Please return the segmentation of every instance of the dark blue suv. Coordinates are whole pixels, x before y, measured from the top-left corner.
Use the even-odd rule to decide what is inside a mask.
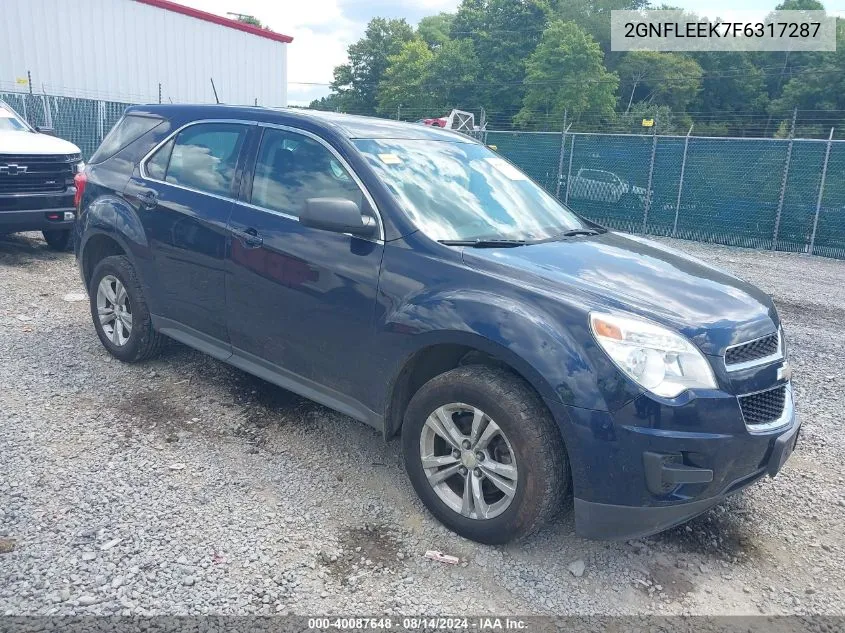
[[[792,451],[798,434],[783,332],[771,298],[753,286],[687,256],[639,238],[611,232],[577,215],[484,145],[462,135],[419,125],[310,111],[240,107],[167,105],[129,108],[76,181],[82,192],[74,246],[98,336],[111,355],[129,363],[151,357],[167,336],[377,428],[387,439],[400,433],[407,472],[418,495],[437,518],[464,537],[498,544],[530,533],[574,499],[577,531],[591,537],[624,538],[650,534],[687,520],[762,477],[776,474]]]

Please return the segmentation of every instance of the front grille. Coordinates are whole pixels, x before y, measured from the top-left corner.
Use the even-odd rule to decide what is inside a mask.
[[[731,347],[726,350],[725,359],[725,365],[729,366],[752,361],[767,357],[777,353],[779,346],[779,337],[777,332],[770,335],[742,344]]]
[[[786,395],[786,386],[782,385],[773,389],[746,396],[739,397],[739,402],[746,424],[751,426],[771,423],[778,419],[783,413]]]
[[[74,177],[74,166],[81,158],[80,154],[64,155],[22,155],[0,154],[0,194],[63,192]]]

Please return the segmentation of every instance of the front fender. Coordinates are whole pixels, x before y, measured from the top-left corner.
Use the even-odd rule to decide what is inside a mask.
[[[480,350],[506,363],[531,383],[541,396],[573,406],[602,410],[608,410],[608,404],[597,382],[603,368],[595,368],[576,338],[577,327],[567,328],[562,324],[587,321],[581,317],[568,321],[562,316],[499,294],[481,290],[451,290],[418,295],[413,301],[404,304],[386,318],[385,327],[389,331],[414,335],[408,338],[413,343],[406,348],[406,358],[427,347],[440,344],[460,344]]]

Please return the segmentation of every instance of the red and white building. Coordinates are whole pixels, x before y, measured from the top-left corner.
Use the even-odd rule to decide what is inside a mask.
[[[204,103],[215,101],[212,78],[221,103],[287,106],[287,47],[292,37],[184,6],[168,0],[2,0],[0,27],[0,91],[29,91],[28,77],[35,93],[139,103],[165,102]]]

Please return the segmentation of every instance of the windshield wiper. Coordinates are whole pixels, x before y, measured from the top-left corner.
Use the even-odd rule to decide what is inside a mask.
[[[527,244],[526,240],[504,239],[478,239],[476,240],[437,240],[442,244],[450,246],[467,246],[475,248],[506,248],[522,246]]]

